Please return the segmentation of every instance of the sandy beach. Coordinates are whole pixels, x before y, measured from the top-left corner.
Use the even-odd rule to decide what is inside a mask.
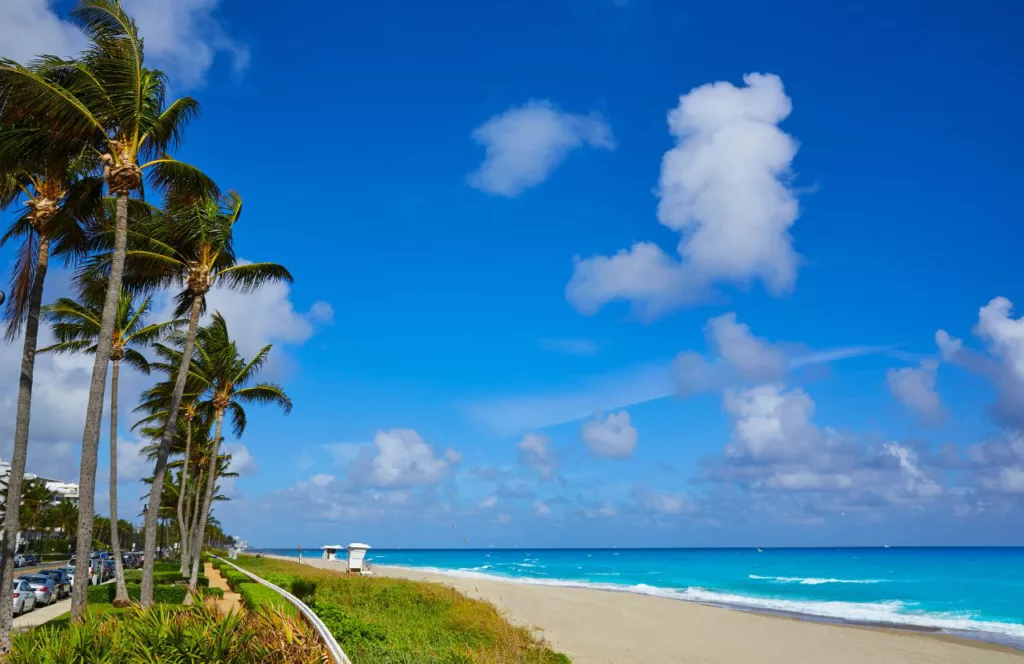
[[[492,602],[517,623],[533,629],[578,664],[677,663],[738,664],[761,662],[768,664],[863,664],[867,662],[893,664],[955,663],[960,664],[1023,664],[1024,654],[1010,648],[928,633],[818,623],[779,616],[756,614],[657,597],[581,588],[529,585],[490,579],[464,578],[403,568],[374,566],[374,574],[444,583],[475,597]],[[326,569],[338,570],[337,564],[314,559],[303,559],[303,563]]]

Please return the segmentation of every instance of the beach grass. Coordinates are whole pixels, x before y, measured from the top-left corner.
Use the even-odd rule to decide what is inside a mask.
[[[494,664],[563,664],[570,661],[565,655],[557,653],[523,627],[515,626],[490,603],[470,598],[455,589],[441,584],[398,579],[348,575],[309,567],[292,562],[262,557],[241,556],[237,564],[303,598],[327,625],[349,657],[361,664],[452,664],[471,663]]]

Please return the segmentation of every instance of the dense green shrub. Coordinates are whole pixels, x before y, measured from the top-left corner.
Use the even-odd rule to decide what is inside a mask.
[[[195,662],[225,664],[285,663],[290,664],[319,664],[330,660],[316,633],[303,621],[292,616],[268,612],[234,612],[226,614],[202,603],[189,607],[155,607],[145,610],[135,608],[114,612],[87,611],[85,622],[58,626],[45,625],[13,637],[12,650],[4,664],[137,664],[141,662]]]
[[[290,592],[301,600],[305,601],[314,596],[317,586],[317,582],[313,579],[299,577],[295,577],[291,584]]]
[[[207,597],[212,596],[221,599],[224,597],[224,589],[215,587],[201,587],[203,588],[198,588],[198,590],[202,596]]]
[[[240,584],[238,590],[243,604],[249,611],[257,611],[264,609],[283,611],[291,616],[297,613],[295,607],[286,599],[274,590],[260,584],[250,582]]]
[[[225,580],[233,591],[238,592],[238,585],[245,583],[251,583],[251,579],[243,573],[233,569],[227,569],[222,571]]]
[[[154,602],[161,604],[181,604],[187,593],[187,587],[183,585],[155,585],[154,590]],[[87,590],[87,600],[88,604],[112,603],[116,594],[116,584],[112,583],[99,584],[101,585],[90,586]],[[126,584],[129,598],[137,603],[140,599],[141,584]]]
[[[178,570],[161,570],[153,572],[154,584],[160,585],[164,584],[187,583],[188,578],[182,576]],[[132,570],[126,570],[124,574],[126,582],[132,582],[141,583],[143,572],[140,568]],[[209,579],[203,575],[198,575],[197,580],[197,586],[209,586]]]
[[[339,642],[348,648],[364,649],[369,645],[386,641],[386,636],[383,630],[379,627],[347,613],[340,607],[335,604],[324,601],[314,602],[309,605]]]

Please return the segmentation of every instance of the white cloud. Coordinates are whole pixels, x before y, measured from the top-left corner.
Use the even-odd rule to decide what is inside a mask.
[[[693,511],[694,507],[689,499],[681,493],[665,491],[655,491],[642,484],[638,484],[634,488],[632,493],[637,503],[644,511],[656,514],[669,515],[681,514]]]
[[[778,75],[746,74],[743,88],[724,81],[693,88],[668,115],[669,130],[678,142],[663,158],[659,190],[658,219],[663,225],[681,234],[676,260],[651,242],[639,242],[611,257],[599,256],[576,260],[575,270],[566,292],[571,305],[590,315],[612,300],[627,300],[643,316],[652,317],[670,308],[707,297],[717,282],[745,284],[758,279],[776,296],[792,289],[800,259],[793,248],[790,230],[799,213],[795,192],[788,182],[798,143],[777,126],[793,109]]]
[[[69,23],[61,20],[53,11],[48,0],[4,0],[0,5],[0,57],[8,57],[24,64],[39,54],[52,54],[64,56],[73,56],[85,48],[87,42],[79,29]]]
[[[1013,303],[1003,297],[996,297],[979,310],[979,320],[975,330],[977,336],[988,342],[991,352],[1002,360],[1007,369],[1019,380],[1024,380],[1024,317],[1013,319],[1012,314]]]
[[[572,150],[585,146],[608,150],[614,149],[615,145],[610,127],[599,114],[581,115],[562,112],[549,101],[531,101],[524,105],[508,110],[491,118],[473,132],[473,140],[486,148],[486,156],[480,167],[468,176],[470,186],[492,194],[513,197],[544,181]]]
[[[548,504],[541,500],[536,500],[533,504],[534,513],[538,516],[545,517],[549,517],[551,514],[551,510]]]
[[[243,294],[223,286],[216,287],[207,294],[207,313],[218,311],[225,317],[230,332],[244,357],[250,357],[264,346],[271,343],[276,344],[299,345],[310,339],[316,331],[314,323],[323,322],[324,308],[330,308],[329,303],[315,302],[309,312],[301,313],[296,310],[291,298],[291,288],[287,283],[269,283],[253,292]]]
[[[407,487],[418,485],[436,484],[446,477],[453,465],[448,456],[439,459],[432,447],[415,431],[410,429],[394,429],[387,431],[379,431],[375,436],[371,455],[362,459],[366,467],[358,460],[353,468],[352,479],[372,486],[391,487]]]
[[[164,70],[171,76],[172,85],[188,88],[200,85],[218,53],[229,54],[236,73],[244,70],[249,60],[248,48],[230,36],[216,14],[219,0],[124,0],[125,10],[135,18],[146,47],[147,64]],[[24,62],[41,53],[53,54],[68,57],[78,54],[87,44],[81,32],[55,12],[51,0],[5,0],[0,5],[0,55]]]
[[[704,391],[717,390],[736,383],[752,383],[781,380],[789,370],[789,362],[784,352],[778,347],[761,338],[754,336],[747,325],[738,322],[733,312],[709,320],[704,331],[717,356],[710,360],[695,352],[687,351],[677,356],[673,367],[680,394],[685,396]]]
[[[990,380],[996,388],[997,398],[991,409],[992,416],[1000,424],[1018,428],[1024,427],[1024,317],[1014,319],[1012,313],[1012,303],[1004,297],[996,297],[979,309],[978,322],[974,328],[975,335],[987,344],[988,354],[965,348],[962,340],[954,338],[942,329],[937,332],[935,338],[943,360],[959,365]]]
[[[221,445],[221,454],[231,454],[231,460],[228,466],[228,472],[236,473],[241,477],[252,476],[258,472],[258,465],[255,459],[244,444],[239,442],[227,443]]]
[[[887,382],[892,393],[903,404],[928,420],[935,420],[943,414],[942,400],[936,390],[936,376],[938,364],[935,360],[925,360],[917,367],[908,367],[897,369],[890,369],[887,373]]]
[[[589,420],[583,423],[580,432],[581,438],[591,451],[602,457],[627,457],[632,455],[638,440],[637,430],[631,425],[629,415],[625,410],[617,413],[611,413],[603,419],[598,414],[593,420]]]
[[[549,480],[553,478],[559,464],[551,448],[551,442],[549,438],[539,434],[531,433],[525,435],[521,441],[516,445],[521,463],[537,471],[542,480]]]
[[[806,393],[799,389],[786,390],[779,383],[746,389],[727,389],[724,394],[724,410],[733,417],[733,441],[726,449],[726,454],[733,457],[747,457],[758,460],[792,459],[802,456],[820,446],[824,438],[822,433],[809,421],[814,409],[814,403]]]
[[[498,497],[493,495],[486,498],[478,503],[478,507],[484,509],[488,509],[492,508],[496,506],[498,502]]]

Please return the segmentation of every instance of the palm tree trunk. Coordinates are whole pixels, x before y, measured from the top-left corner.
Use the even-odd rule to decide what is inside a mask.
[[[183,511],[184,499],[187,487],[188,471],[192,433],[192,423],[190,419],[187,423],[186,438],[186,447],[180,481],[179,495],[177,502],[177,518],[179,526],[180,540],[180,552],[181,562],[180,569],[183,577],[188,571],[188,559],[187,524],[185,520]]]
[[[10,473],[8,477],[8,493],[5,508],[3,541],[0,550],[0,565],[2,569],[0,576],[0,588],[11,588],[14,577],[14,559],[20,524],[21,493],[26,465],[34,368],[43,287],[48,265],[49,251],[49,237],[41,236],[39,240],[36,270],[31,290],[25,331],[16,416],[13,450]],[[0,592],[0,653],[10,652],[10,633],[13,627],[13,597],[9,591]]]
[[[193,560],[188,593],[184,604],[191,604],[197,589],[199,564],[211,502],[215,491],[219,449],[223,422],[224,412],[221,410],[216,413],[216,425],[205,490],[201,506],[198,528],[193,535],[194,542],[193,549]]]
[[[145,519],[145,545],[144,564],[140,594],[140,602],[143,608],[148,607],[153,603],[153,579],[157,533],[156,526],[168,456],[177,424],[177,418],[188,374],[198,328],[202,299],[196,296],[191,309],[188,329],[181,360],[154,470],[153,481],[148,510]]]
[[[130,599],[127,592],[121,555],[121,550],[118,523],[117,483],[118,479],[117,452],[117,425],[119,374],[119,368],[120,360],[112,360],[111,373],[110,423],[110,502],[111,542],[115,568],[116,595],[113,602],[114,606],[126,606],[130,604]]]
[[[203,486],[203,482],[205,475],[203,469],[199,468],[194,485],[194,495],[190,494],[188,499],[190,504],[190,524],[188,532],[190,558],[186,575],[191,571],[192,560],[197,554],[193,547],[193,536],[198,526],[199,514],[199,509],[201,501],[200,487]]]
[[[95,488],[100,428],[102,416],[104,391],[126,254],[129,193],[120,191],[117,195],[114,246],[97,343],[83,434],[79,488],[79,516],[78,520],[75,577],[75,582],[72,594],[72,618],[77,621],[82,619],[87,600],[87,591],[89,580],[89,553],[92,542],[95,511]]]

